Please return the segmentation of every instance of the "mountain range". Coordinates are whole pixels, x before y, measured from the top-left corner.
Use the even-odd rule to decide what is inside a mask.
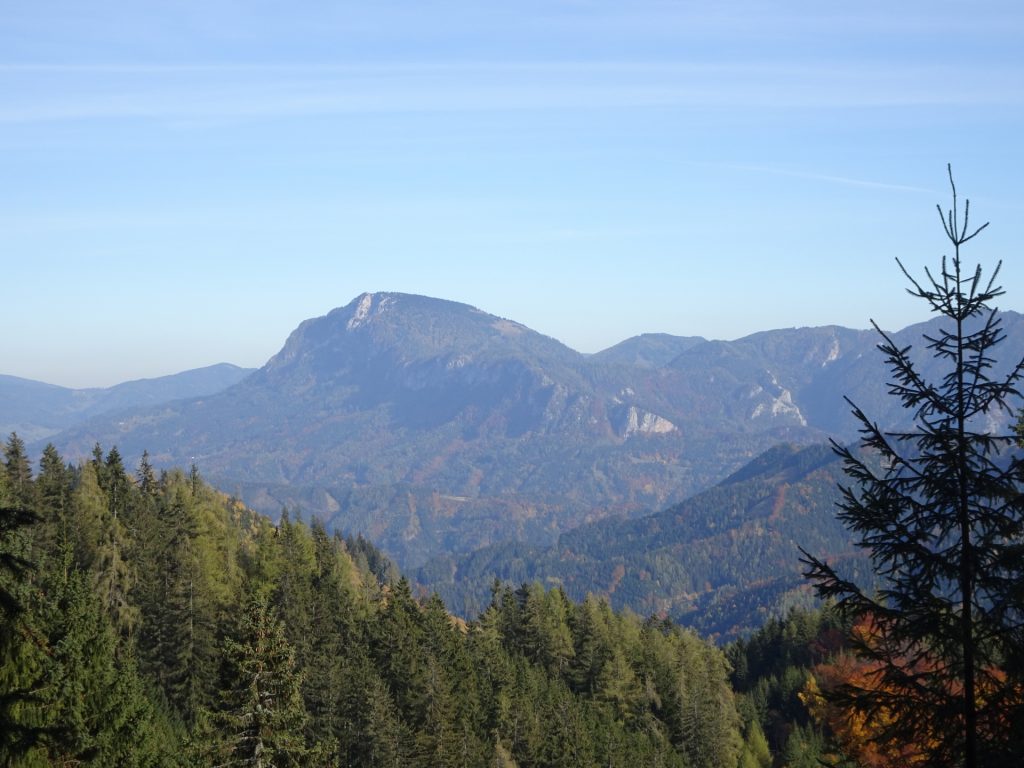
[[[225,363],[210,366],[161,377],[124,382],[108,388],[67,388],[28,379],[0,374],[0,435],[15,432],[29,442],[41,440],[95,417],[125,409],[152,406],[174,400],[206,396],[227,388],[249,375],[253,370]]]
[[[719,482],[766,449],[783,442],[802,444],[855,438],[855,426],[843,397],[848,395],[881,424],[897,425],[908,417],[886,393],[886,374],[876,333],[833,326],[766,331],[731,342],[653,334],[635,337],[595,355],[585,355],[522,325],[463,304],[408,294],[363,294],[345,306],[301,324],[266,365],[219,391],[151,406],[139,405],[96,416],[49,437],[66,457],[87,456],[95,443],[117,447],[130,462],[146,448],[156,464],[197,464],[204,475],[258,509],[275,513],[284,505],[318,516],[340,530],[364,533],[409,569],[438,556],[462,553],[510,540],[546,547],[571,528],[609,516],[632,518],[663,509]],[[897,343],[920,345],[925,372],[936,373],[920,338],[934,325],[922,324],[892,334]],[[1024,318],[1006,311],[1007,350],[1024,350]]]
[[[811,594],[801,574],[800,547],[828,559],[863,584],[872,580],[866,558],[835,514],[840,484],[846,482],[841,461],[828,444],[799,447],[785,444],[771,448],[720,483],[668,509],[636,519],[608,518],[563,533],[555,544],[545,547],[519,542],[504,542],[469,553],[436,557],[415,572],[416,579],[459,615],[474,616],[488,606],[494,581],[517,584],[538,581],[549,587],[559,585],[572,600],[582,600],[590,593],[604,598],[617,610],[628,608],[641,615],[663,615],[719,640],[734,638],[761,626],[768,616],[783,617],[789,607],[811,603]]]

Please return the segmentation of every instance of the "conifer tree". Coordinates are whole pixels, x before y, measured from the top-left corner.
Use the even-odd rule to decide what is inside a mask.
[[[349,693],[350,659],[356,639],[352,608],[352,598],[342,571],[343,544],[328,535],[322,523],[314,519],[311,530],[315,561],[307,629],[307,656],[304,668],[302,691],[306,708],[310,715],[309,739],[312,743],[336,745],[339,750],[346,734],[346,714],[344,705],[338,705]]]
[[[29,557],[27,536],[29,528],[38,520],[29,510],[0,506],[0,764],[7,765],[30,749],[44,731],[39,724],[25,717],[25,708],[35,700],[34,690],[38,683],[39,674],[38,669],[43,655],[36,645],[26,639],[24,630],[27,617],[27,578],[35,569],[36,565]]]
[[[416,764],[425,768],[458,768],[466,764],[464,758],[462,724],[457,719],[457,707],[455,689],[448,675],[434,657],[427,660],[426,673],[424,720],[416,738]]]
[[[386,605],[372,630],[371,647],[381,676],[400,711],[408,716],[413,726],[425,719],[427,687],[427,655],[424,648],[421,609],[412,596],[410,584],[403,576],[389,593]]]
[[[643,692],[639,681],[621,649],[615,648],[598,675],[596,696],[597,700],[606,702],[612,707],[615,719],[628,725],[632,724],[640,712]]]
[[[608,621],[610,611],[606,603],[602,603],[592,595],[588,595],[574,613],[573,632],[575,650],[572,665],[572,678],[575,690],[585,692],[592,695],[598,690],[598,678],[604,665],[611,654],[611,642]]]
[[[273,604],[285,627],[289,643],[295,650],[297,661],[301,667],[307,666],[309,660],[311,636],[311,617],[313,610],[313,579],[316,569],[316,561],[313,541],[306,526],[300,521],[292,522],[286,508],[282,513],[277,532],[276,542],[279,549],[281,568],[276,580]]]
[[[140,491],[147,497],[155,497],[158,492],[158,483],[154,469],[150,461],[148,450],[144,450],[136,473],[136,480]]]
[[[161,750],[154,737],[153,713],[143,694],[130,656],[117,660],[114,632],[84,574],[73,571],[66,579],[51,571],[46,577],[46,603],[43,607],[46,662],[40,689],[39,709],[48,725],[43,745],[50,764],[63,765],[82,764],[130,766],[152,764]]]
[[[985,280],[981,266],[969,270],[961,262],[961,248],[988,225],[970,229],[968,202],[961,217],[951,172],[952,208],[939,214],[954,254],[919,282],[898,262],[911,285],[908,292],[924,301],[942,319],[937,331],[923,338],[942,375],[930,381],[912,359],[910,347],[902,347],[880,329],[880,346],[892,373],[889,390],[914,416],[912,428],[885,432],[854,404],[866,455],[836,445],[851,485],[842,489],[839,516],[870,555],[882,588],[875,594],[840,576],[831,566],[804,552],[804,561],[820,595],[837,600],[839,608],[849,616],[866,619],[870,629],[850,637],[857,653],[873,665],[872,685],[845,685],[835,697],[867,716],[884,711],[892,721],[876,738],[925,745],[930,765],[1019,765],[1024,757],[1008,738],[1022,725],[1022,661],[1024,657],[1024,551],[1024,502],[1021,459],[1010,454],[1014,435],[994,432],[992,424],[1006,417],[1024,367],[1021,360],[1001,379],[993,375],[995,347],[1005,338],[992,301],[1004,293],[995,283],[999,264]]]
[[[522,611],[521,647],[530,659],[546,667],[551,674],[560,675],[567,670],[574,653],[572,637],[568,624],[568,601],[561,589],[545,591],[538,581],[520,588],[516,594]]]
[[[97,481],[101,487],[106,487],[106,465],[102,448],[99,442],[96,442],[91,453],[91,458],[88,463],[92,466],[95,472],[95,476]]]
[[[101,486],[107,495],[110,512],[115,519],[119,518],[127,507],[130,485],[121,456],[115,445],[109,451],[104,461],[105,470],[100,476]]]
[[[15,621],[25,609],[23,595],[28,574],[35,569],[35,564],[29,557],[27,536],[29,527],[36,523],[38,519],[35,514],[28,510],[5,506],[0,508],[0,620],[4,629],[12,632]]]
[[[230,687],[226,692],[222,708],[215,718],[219,737],[215,764],[283,768],[290,766],[304,766],[308,755],[303,736],[307,718],[300,693],[300,675],[295,666],[294,652],[286,640],[283,625],[274,615],[265,596],[251,597],[244,612],[237,640],[229,640],[226,649],[228,658]]]
[[[36,480],[36,484],[39,507],[45,530],[42,543],[54,551],[68,551],[73,549],[69,517],[69,510],[74,484],[74,472],[66,465],[53,445],[49,443],[44,450],[40,462],[40,470]]]
[[[758,721],[754,719],[748,724],[741,759],[740,767],[759,768],[770,768],[772,760],[766,737]]]
[[[186,724],[193,722],[200,707],[207,703],[213,675],[214,643],[207,628],[208,612],[201,576],[195,555],[197,531],[192,506],[192,497],[183,481],[171,483],[161,500],[155,524],[140,548],[140,556],[145,564],[137,591],[142,617],[138,638],[140,665],[150,678],[157,682],[172,707]]]
[[[4,464],[8,502],[14,506],[26,509],[34,508],[34,490],[31,469],[24,442],[16,432],[12,432],[4,448]]]
[[[74,550],[77,566],[91,572],[94,586],[105,610],[111,618],[118,633],[125,637],[131,634],[138,619],[138,610],[130,601],[130,593],[135,585],[136,575],[132,564],[127,558],[127,535],[122,520],[117,517],[109,489],[120,494],[122,510],[126,501],[128,482],[117,454],[113,450],[114,461],[90,461],[82,467],[78,484],[71,496],[72,506]]]
[[[365,765],[369,768],[404,768],[408,766],[414,750],[411,735],[385,685],[375,674],[370,679],[366,697],[367,713],[362,741],[362,745],[365,750]]]

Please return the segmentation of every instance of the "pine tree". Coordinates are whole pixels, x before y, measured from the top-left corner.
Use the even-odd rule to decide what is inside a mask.
[[[740,768],[770,768],[772,761],[771,755],[766,738],[759,722],[755,719],[748,724],[740,760]]]
[[[6,478],[6,486],[9,505],[27,509],[33,509],[35,505],[34,492],[31,469],[24,442],[16,432],[12,432],[4,448],[4,466]]]
[[[13,764],[17,755],[25,755],[26,764],[152,765],[158,764],[161,750],[154,735],[154,715],[144,696],[128,652],[118,657],[118,648],[109,620],[91,586],[88,573],[67,567],[73,556],[69,546],[59,544],[51,554],[40,548],[38,566],[28,567],[27,559],[19,554],[14,574],[23,588],[29,571],[33,573],[33,588],[16,590],[16,616],[8,612],[9,601],[0,599],[5,608],[0,637],[0,765]],[[19,550],[27,552],[23,534]],[[30,521],[23,513],[21,528]],[[10,547],[0,547],[8,555]],[[0,564],[9,562],[0,556]]]
[[[279,550],[280,571],[277,578],[273,599],[273,604],[285,627],[289,643],[294,648],[299,665],[305,667],[309,660],[311,636],[311,617],[313,610],[313,579],[317,568],[313,541],[306,526],[300,521],[292,522],[286,508],[282,513],[275,540]]]
[[[314,519],[311,530],[315,562],[307,630],[307,655],[302,690],[304,702],[310,715],[309,739],[312,743],[332,745],[339,751],[346,738],[347,722],[346,708],[341,702],[349,697],[351,656],[357,642],[351,594],[342,563],[345,556],[341,541],[328,536],[323,524]]]
[[[132,563],[127,559],[128,542],[125,527],[116,512],[125,508],[129,484],[114,448],[106,461],[99,462],[95,459],[82,467],[78,484],[72,495],[73,534],[75,557],[78,566],[91,572],[95,589],[105,610],[111,618],[120,636],[129,637],[138,621],[138,609],[130,602],[130,593],[135,585],[136,573]],[[122,500],[115,505],[111,493]]]
[[[229,669],[230,686],[226,693],[222,708],[215,717],[219,736],[215,764],[251,766],[258,768],[280,768],[305,765],[308,753],[303,736],[307,718],[300,693],[300,673],[296,670],[294,652],[286,640],[283,625],[274,615],[265,596],[253,596],[249,601],[244,612],[237,640],[229,640],[226,647]]]
[[[872,630],[851,636],[856,653],[874,665],[873,685],[841,687],[836,698],[866,715],[884,710],[893,721],[877,738],[927,745],[931,765],[1019,765],[1024,756],[1007,738],[1022,724],[1024,640],[1024,550],[1024,495],[1020,494],[1024,471],[1019,458],[1009,455],[1014,435],[993,432],[991,424],[1008,410],[1024,368],[1023,359],[1003,379],[993,377],[994,349],[1004,338],[1000,320],[990,303],[1004,292],[995,285],[999,264],[986,281],[980,266],[968,271],[961,263],[961,248],[988,225],[970,231],[968,202],[961,218],[954,184],[952,208],[940,217],[954,251],[952,259],[943,258],[939,273],[917,282],[898,261],[911,286],[908,292],[925,301],[942,322],[934,336],[925,336],[926,346],[944,373],[936,381],[926,379],[911,358],[911,347],[901,347],[883,331],[880,345],[893,376],[888,390],[915,416],[912,429],[886,433],[854,405],[866,455],[835,445],[852,485],[844,488],[839,515],[870,555],[882,585],[876,596],[840,576],[831,566],[804,552],[804,561],[820,595],[833,599],[847,616],[867,619]]]
[[[203,484],[197,465],[193,462],[190,466],[189,477],[189,484],[193,497],[197,496]]]
[[[375,662],[383,680],[399,709],[414,727],[425,719],[427,688],[427,655],[424,648],[421,610],[412,595],[409,581],[403,576],[389,593],[386,605],[372,628],[373,635],[370,640]]]
[[[731,690],[727,684],[727,669],[724,655],[717,649],[701,641],[691,633],[679,633],[678,655],[680,659],[679,686],[681,694],[680,721],[681,750],[694,766],[709,768],[723,768],[734,765],[738,760],[742,745],[739,729],[739,720]]]
[[[138,549],[142,565],[140,582],[136,591],[142,617],[138,637],[140,666],[150,679],[157,683],[173,709],[185,723],[192,724],[201,706],[209,701],[214,667],[215,646],[208,627],[209,620],[202,580],[195,553],[197,530],[192,504],[193,499],[184,482],[179,480],[168,486],[166,496],[161,498],[157,514]]]
[[[822,763],[823,740],[819,733],[812,728],[797,725],[787,738],[782,757],[782,765],[786,768],[820,768]]]
[[[568,624],[569,602],[560,588],[546,591],[537,581],[530,585],[525,585],[515,594],[521,605],[522,616],[521,639],[523,650],[531,660],[542,665],[553,675],[560,675],[567,671],[574,652],[572,636]]]
[[[413,751],[412,737],[384,683],[375,675],[370,678],[366,697],[367,713],[361,740],[365,755],[365,762],[360,763],[372,768],[406,768],[409,764]]]
[[[1,507],[0,512],[0,620],[5,631],[12,631],[16,620],[25,609],[24,600],[25,583],[29,574],[35,569],[35,564],[29,557],[29,550],[27,537],[28,529],[39,520],[31,511],[14,507]]]
[[[29,557],[28,531],[37,520],[36,516],[27,510],[10,507],[0,507],[0,764],[7,765],[29,750],[44,732],[39,723],[26,716],[26,708],[31,708],[36,698],[34,692],[39,682],[39,669],[45,656],[36,645],[28,640],[26,629],[31,617],[27,615],[28,579],[37,566]]]
[[[435,658],[429,658],[426,665],[425,719],[416,736],[416,764],[425,768],[458,768],[465,765],[463,758],[461,724],[457,719],[457,707],[454,688],[445,671]]]
[[[150,458],[147,450],[144,450],[136,474],[136,480],[140,491],[147,497],[154,498],[158,493],[159,487],[155,472],[150,462]]]
[[[50,764],[62,765],[79,764],[133,766],[154,761],[161,750],[154,737],[154,713],[144,696],[130,654],[118,661],[114,631],[84,573],[73,572],[66,579],[52,571],[45,578],[44,628],[46,659],[40,690],[39,710],[44,713],[48,727],[43,743]]]
[[[582,604],[575,610],[573,623],[574,651],[572,666],[572,678],[575,690],[593,695],[598,690],[598,678],[611,653],[611,642],[608,621],[610,611],[606,604],[589,594]]]
[[[49,443],[44,450],[40,462],[40,470],[36,480],[36,485],[40,514],[43,520],[45,532],[41,538],[41,542],[45,548],[52,552],[71,552],[74,546],[71,533],[69,515],[75,475],[71,468],[66,465],[53,445]]]

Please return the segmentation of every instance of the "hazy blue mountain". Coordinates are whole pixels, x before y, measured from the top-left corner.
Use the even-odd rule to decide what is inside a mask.
[[[106,388],[67,388],[12,376],[0,375],[0,433],[5,434],[15,431],[27,441],[40,440],[96,416],[128,408],[154,405],[177,399],[205,396],[222,390],[238,382],[254,370],[222,363],[167,376],[130,381]]]
[[[684,352],[707,341],[702,336],[686,337],[660,333],[646,333],[625,340],[613,346],[594,354],[590,357],[590,361],[606,364],[625,365],[642,368],[659,368],[667,364]]]
[[[472,616],[488,604],[494,579],[515,583],[537,580],[547,585],[559,584],[576,601],[591,593],[606,596],[616,609],[629,608],[643,615],[662,614],[716,636],[729,637],[760,626],[768,614],[785,612],[785,607],[811,599],[801,577],[798,544],[816,554],[840,560],[846,570],[864,576],[866,563],[835,516],[839,483],[844,481],[840,462],[828,445],[801,447],[782,445],[772,448],[716,486],[662,512],[635,519],[607,519],[581,526],[560,536],[555,544],[544,548],[511,541],[462,555],[437,557],[416,572],[417,580],[431,591],[437,590],[452,610]]]
[[[765,332],[733,342],[695,342],[658,368],[651,352],[634,365],[583,355],[522,325],[455,302],[396,293],[360,295],[348,305],[301,324],[266,366],[218,394],[98,417],[61,435],[57,445],[68,457],[87,455],[95,442],[117,446],[130,462],[147,448],[155,461],[169,465],[196,462],[205,475],[262,511],[277,513],[283,503],[319,515],[343,531],[365,533],[408,569],[440,554],[469,551],[512,539],[545,546],[574,526],[613,514],[634,517],[676,503],[722,479],[767,448],[780,442],[817,443],[832,433],[845,440],[855,436],[843,393],[871,393],[869,405],[886,401],[883,369],[874,334],[832,327]],[[1019,315],[1006,313],[1015,340],[1024,328]]]
[[[788,417],[846,441],[855,437],[856,423],[844,398],[848,398],[884,427],[904,426],[912,416],[888,393],[889,371],[877,346],[882,339],[875,330],[852,330],[834,326],[825,327],[784,329],[761,332],[730,342],[715,341],[692,347],[675,358],[667,367],[684,373],[686,392],[677,393],[716,410],[722,418],[736,419],[744,412],[753,423],[771,414],[777,420]],[[948,368],[933,358],[925,337],[936,335],[939,320],[931,320],[888,334],[900,348],[909,347],[920,372],[932,381],[940,381]],[[997,349],[998,359],[992,369],[994,377],[1005,375],[1024,355],[1024,315],[1009,311],[1001,313],[1006,339]],[[991,426],[1006,425],[1009,414],[990,414]]]

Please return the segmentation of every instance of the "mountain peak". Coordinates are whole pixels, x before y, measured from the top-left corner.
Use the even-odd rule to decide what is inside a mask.
[[[371,293],[364,293],[355,300],[356,307],[347,323],[346,327],[349,331],[362,325],[369,316],[372,308],[374,295]],[[378,304],[378,312],[380,308]]]
[[[499,361],[512,362],[536,370],[574,368],[580,361],[581,356],[559,342],[516,322],[495,316],[464,303],[413,294],[393,292],[365,292],[325,315],[305,321],[292,333],[281,350],[265,366],[264,373],[274,378],[298,375],[305,383],[335,381],[357,370],[382,372],[386,369],[413,373],[409,366],[426,366],[448,370],[463,369],[468,363],[495,364]]]
[[[403,303],[408,304],[417,302],[440,305],[453,303],[418,295],[390,292],[365,292],[354,298],[350,303],[331,312],[328,317],[337,314],[348,318],[345,325],[346,330],[352,331],[364,326],[399,306]]]
[[[404,323],[408,318],[425,315],[454,317],[475,315],[490,316],[470,305],[448,300],[415,294],[396,292],[363,292],[347,304],[331,311],[325,316],[306,321],[311,324],[328,319],[335,329],[339,322],[344,322],[345,330],[355,330],[372,324],[379,319],[390,315],[395,322]]]

